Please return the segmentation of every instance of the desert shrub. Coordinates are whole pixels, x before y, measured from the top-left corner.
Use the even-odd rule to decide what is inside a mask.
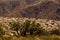
[[[32,35],[34,34],[32,33],[36,31],[36,28],[35,21],[33,21],[30,26],[28,30],[29,30],[31,36]]]
[[[16,31],[19,36],[20,34],[18,31],[20,30],[21,24],[18,22],[14,22],[10,24],[12,30]]]
[[[46,33],[46,31],[45,30],[41,28],[39,23],[35,23],[35,21],[32,22],[32,24],[30,20],[26,20],[22,26],[21,30],[20,28],[21,35],[25,36],[29,34],[30,35],[45,35]]]
[[[31,20],[30,22],[30,20],[26,20],[23,24],[21,30],[20,29],[21,35],[26,36],[26,34],[28,31],[28,27],[30,27]]]
[[[42,26],[38,23],[36,24],[37,30],[37,34],[40,35],[47,35],[49,33],[44,29],[42,28],[44,27],[40,27]]]
[[[0,25],[0,35],[1,39],[5,34],[5,30],[4,32],[3,27],[1,23]]]
[[[52,29],[51,34],[57,35],[60,35],[60,31],[57,29],[53,30]]]
[[[39,23],[36,24],[35,21],[33,21],[30,26],[28,30],[29,30],[31,36],[32,35],[38,35],[42,34],[43,31],[42,28],[41,28]]]
[[[11,29],[18,31],[20,29],[20,25],[19,22],[15,22],[11,24]]]
[[[57,30],[47,31],[46,30],[42,28],[40,24],[35,22],[36,21],[31,22],[31,20],[27,20],[22,24],[18,23],[20,22],[15,22],[11,24],[11,29],[17,32],[18,36],[20,36],[21,34],[21,36],[34,35],[50,35],[51,34],[60,35],[60,31],[56,29]]]

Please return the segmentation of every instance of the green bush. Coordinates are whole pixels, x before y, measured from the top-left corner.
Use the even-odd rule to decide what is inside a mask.
[[[53,30],[52,29],[51,34],[57,35],[60,35],[60,31],[57,29]]]
[[[21,24],[19,22],[15,22],[11,24],[11,29],[15,31],[18,33],[18,35],[26,36],[26,35],[50,35],[50,34],[60,35],[60,31],[56,29],[56,30],[53,30],[51,32],[50,31],[49,32],[43,29],[42,29],[41,25],[39,23],[36,23],[34,20],[32,23],[31,20],[26,20],[23,24]],[[18,32],[18,31],[20,31]],[[19,33],[20,32],[20,33]]]
[[[39,35],[41,31],[39,27],[40,27],[40,24],[38,23],[36,24],[34,20],[31,24],[30,29],[30,35],[37,35],[38,34]]]
[[[12,22],[14,23],[10,24],[12,30],[16,31],[18,35],[15,36],[21,35],[20,34],[18,31],[20,30],[21,24],[18,22]]]
[[[21,35],[26,36],[28,34],[26,34],[28,31],[28,29],[30,26],[31,21],[30,20],[26,20],[23,24],[21,30],[20,29]]]
[[[4,25],[0,24],[0,37],[3,37],[5,35],[5,31],[3,30],[3,26]]]
[[[11,24],[11,29],[18,31],[20,29],[20,25],[19,22],[13,22],[15,23]]]

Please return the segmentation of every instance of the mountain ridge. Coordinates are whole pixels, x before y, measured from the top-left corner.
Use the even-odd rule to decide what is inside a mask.
[[[10,2],[4,3],[4,2],[0,2],[0,16],[2,16],[2,17],[27,17],[27,18],[41,18],[41,19],[52,19],[52,20],[60,20],[60,5],[59,2],[56,2],[57,0],[54,1],[52,0],[51,2],[50,0],[44,0],[44,1],[41,1],[41,0],[35,0],[35,1],[34,0],[31,0],[31,1],[29,0],[29,1],[26,0],[18,0],[18,1],[16,0],[16,1],[9,1]],[[28,3],[28,2],[31,2],[31,3]],[[58,0],[59,1],[59,0]]]

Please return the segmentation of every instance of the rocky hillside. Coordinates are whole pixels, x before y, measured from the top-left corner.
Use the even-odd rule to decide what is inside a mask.
[[[35,18],[48,19],[56,20],[60,20],[60,1],[58,0],[1,0],[0,3],[0,16],[7,17],[7,16],[10,17],[24,17],[27,18],[25,17],[30,18]]]

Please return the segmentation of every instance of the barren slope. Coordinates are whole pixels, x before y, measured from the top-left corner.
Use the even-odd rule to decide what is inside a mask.
[[[31,18],[35,18],[48,19],[56,20],[60,20],[60,2],[59,4],[60,1],[58,0],[11,0],[13,1],[8,0],[4,1],[2,0],[0,3],[0,16],[7,17],[5,16],[12,17],[24,17]]]

